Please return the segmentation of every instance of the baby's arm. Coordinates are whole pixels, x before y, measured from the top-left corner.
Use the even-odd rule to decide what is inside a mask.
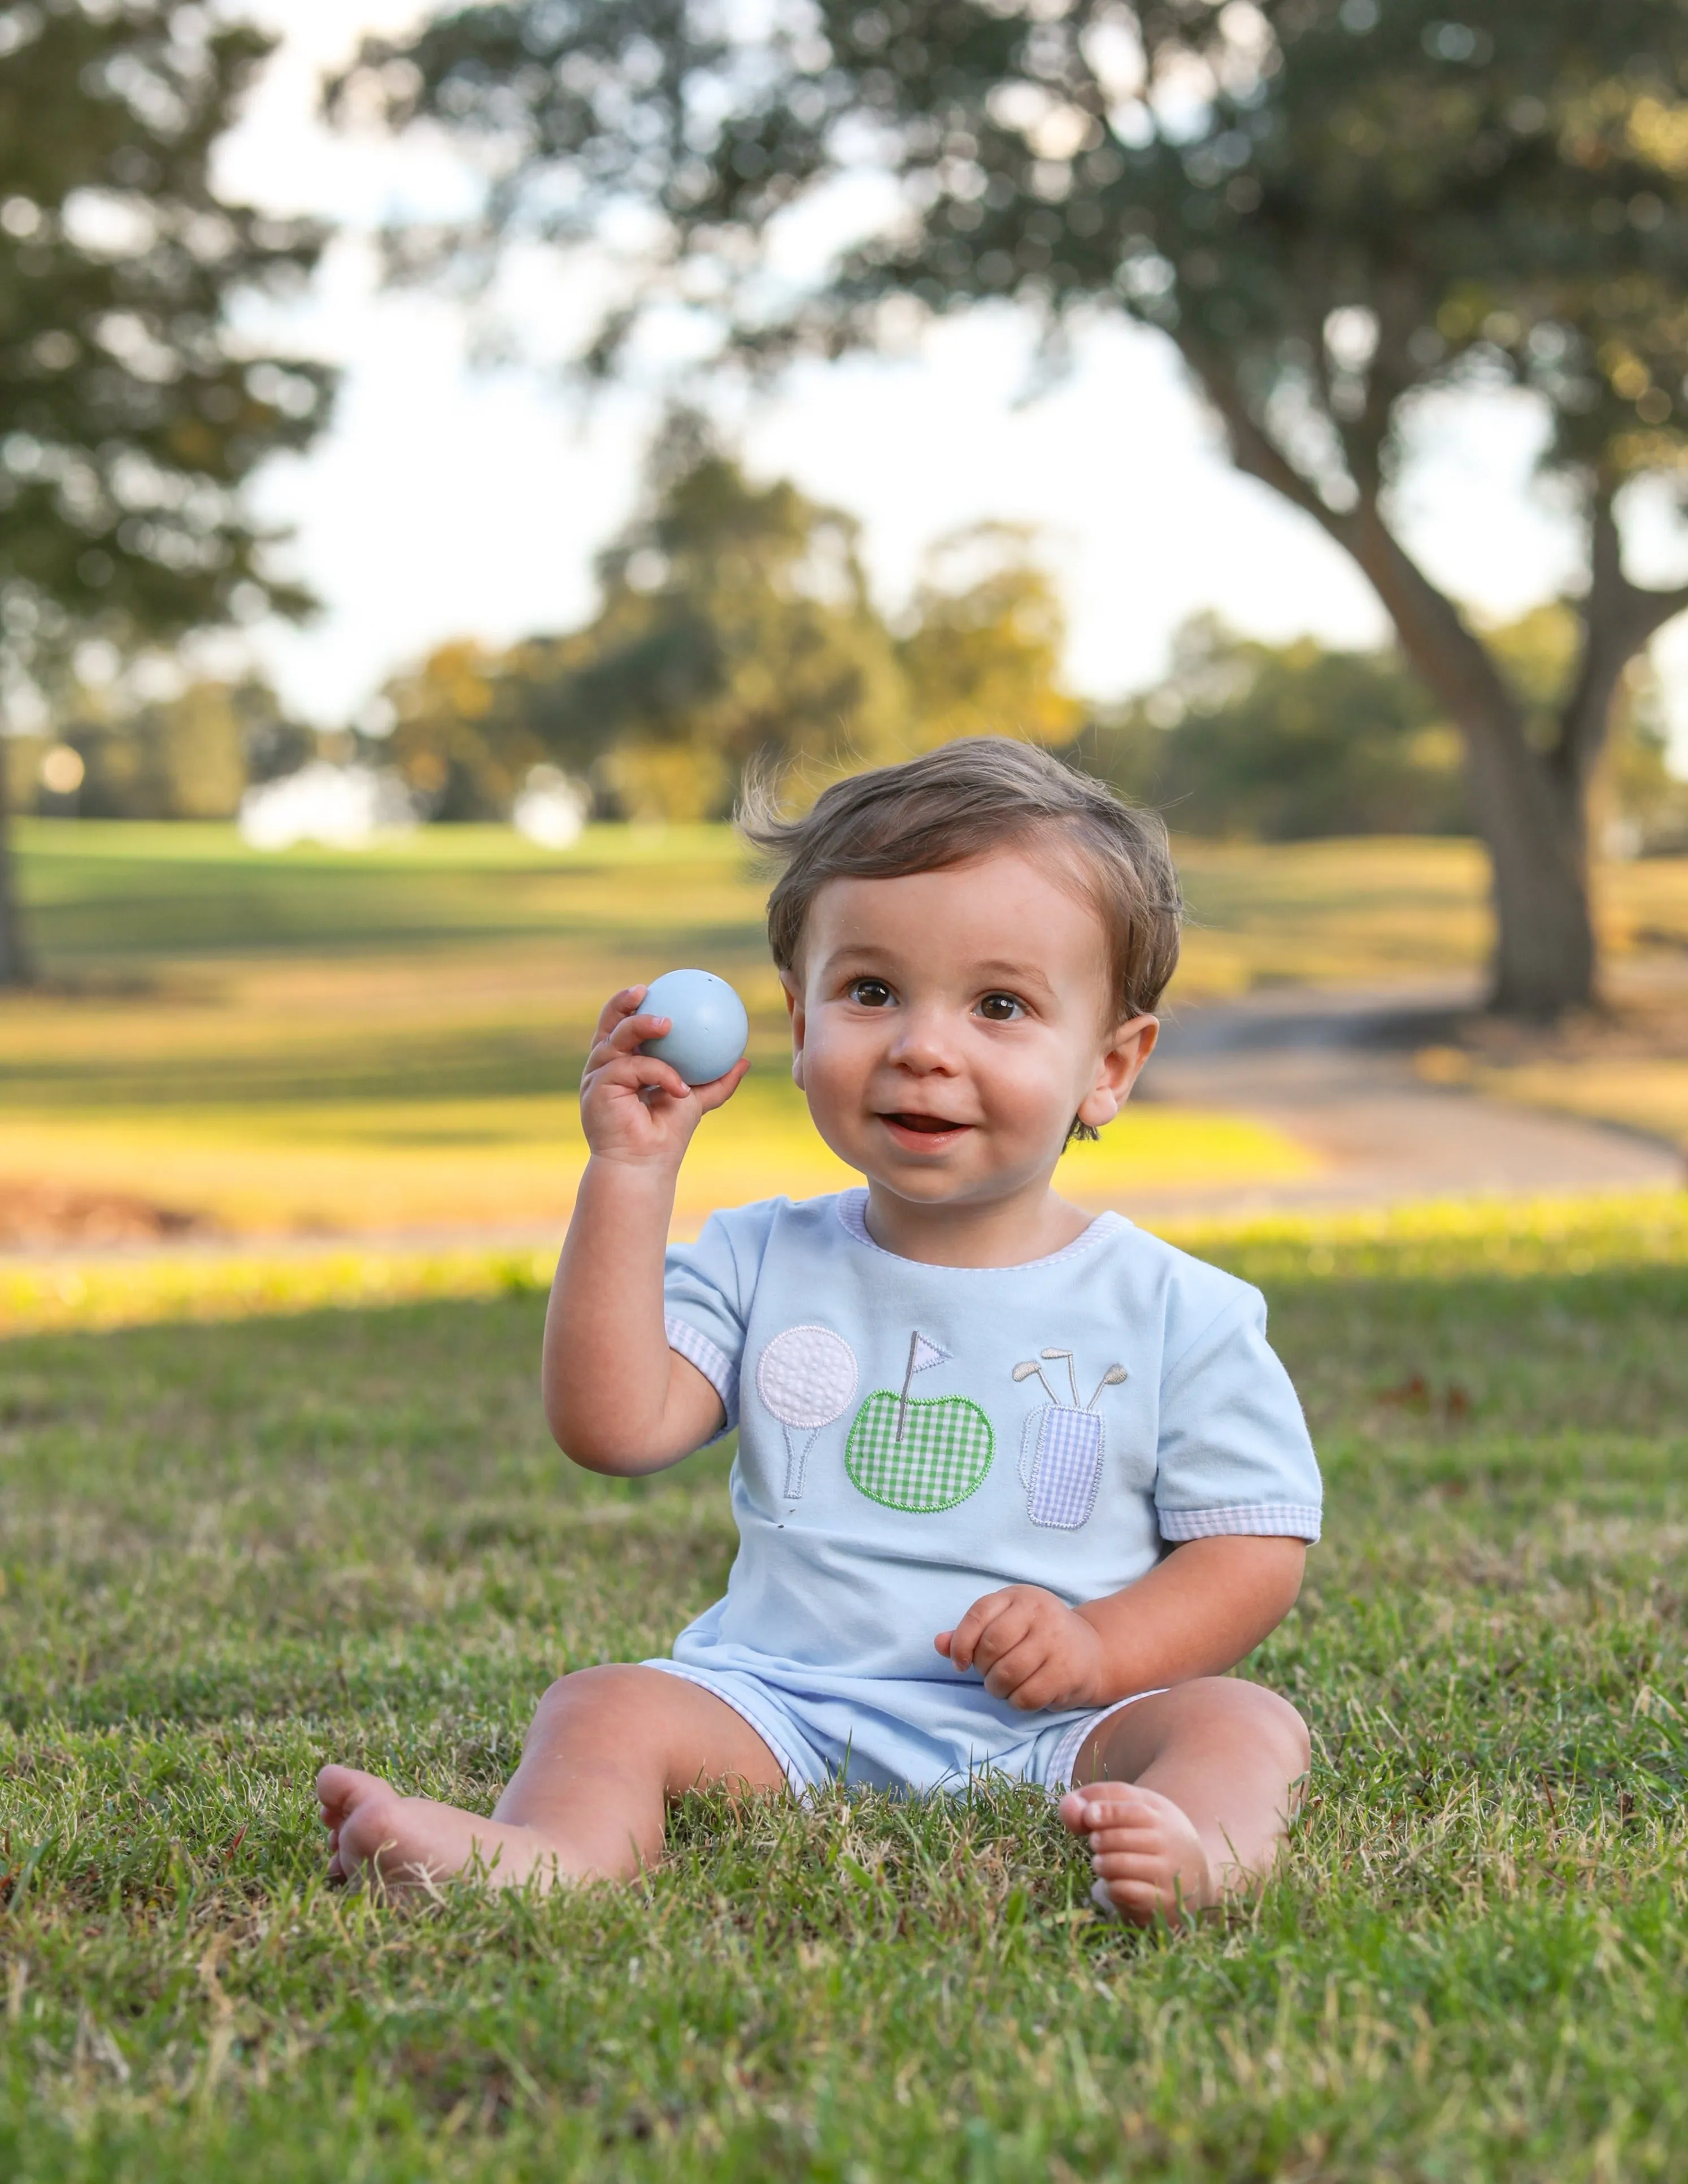
[[[960,1670],[978,1669],[992,1694],[1026,1710],[1106,1706],[1140,1691],[1223,1672],[1245,1658],[1286,1615],[1298,1596],[1305,1562],[1305,1543],[1295,1538],[1228,1535],[1183,1543],[1126,1590],[1072,1609],[1044,1588],[1016,1585],[976,1601],[953,1631],[939,1633],[935,1646]]]
[[[664,1329],[664,1256],[680,1162],[699,1118],[732,1095],[749,1065],[744,1060],[712,1084],[688,1088],[671,1066],[638,1051],[642,1041],[663,1035],[670,1020],[637,1013],[646,989],[638,986],[618,994],[605,1006],[583,1076],[580,1111],[590,1153],[553,1286],[545,1328],[542,1382],[546,1418],[560,1446],[577,1463],[600,1472],[627,1476],[660,1468],[698,1448],[722,1423],[721,1398],[705,1376],[670,1349]]]

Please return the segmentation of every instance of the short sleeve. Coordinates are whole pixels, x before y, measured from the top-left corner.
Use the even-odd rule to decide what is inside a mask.
[[[738,1382],[750,1305],[777,1201],[711,1215],[695,1242],[669,1246],[665,1264],[665,1329],[670,1346],[705,1376],[721,1399],[726,1421],[722,1434],[738,1424]]]
[[[1163,1378],[1155,1502],[1162,1537],[1173,1542],[1228,1535],[1294,1536],[1312,1542],[1319,1537],[1322,1496],[1319,1472],[1303,1414],[1288,1373],[1267,1340],[1265,1301],[1256,1290],[1245,1289],[1173,1358]]]

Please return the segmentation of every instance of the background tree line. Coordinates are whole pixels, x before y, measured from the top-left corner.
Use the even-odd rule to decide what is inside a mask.
[[[599,816],[683,822],[727,816],[748,766],[772,765],[808,784],[969,733],[1006,731],[1065,753],[1194,834],[1283,841],[1350,834],[1470,833],[1472,823],[1461,738],[1396,649],[1332,649],[1307,637],[1274,646],[1197,616],[1178,634],[1167,673],[1151,688],[1112,705],[1088,704],[1065,685],[1060,593],[1024,530],[998,523],[963,531],[934,547],[905,611],[888,617],[868,592],[853,519],[782,481],[760,485],[688,415],[659,440],[639,511],[599,558],[599,607],[579,630],[497,648],[457,638],[387,682],[382,733],[316,734],[288,719],[263,681],[194,682],[174,696],[126,705],[110,692],[79,692],[48,737],[10,739],[14,800],[44,813],[155,819],[230,817],[244,788],[325,753],[396,767],[423,815],[439,821],[503,821],[532,767],[550,764],[589,783]],[[1688,841],[1688,786],[1669,775],[1650,678],[1632,675],[1610,755],[1599,816],[1615,847],[1670,849]],[[1552,606],[1489,635],[1523,704],[1548,717],[1575,665],[1574,617]],[[74,792],[49,779],[68,749],[81,773]]]
[[[1196,632],[1159,710],[1182,709],[1158,744],[1131,710],[1092,725],[1089,747],[1128,774],[1134,741],[1170,772],[1177,808],[1194,817],[1222,760],[1284,827],[1291,761],[1335,808],[1434,801],[1437,721],[1460,736],[1467,807],[1494,869],[1496,1006],[1547,1017],[1596,994],[1589,869],[1602,798],[1648,760],[1645,721],[1615,767],[1610,744],[1635,715],[1633,665],[1688,588],[1641,581],[1628,551],[1635,509],[1680,510],[1688,463],[1688,16],[1676,0],[796,0],[777,9],[721,9],[713,0],[487,0],[443,9],[409,36],[370,46],[334,97],[456,137],[490,180],[472,218],[392,237],[395,278],[487,274],[508,242],[612,249],[622,290],[581,361],[612,371],[650,309],[689,315],[725,370],[885,345],[920,320],[1006,304],[1038,332],[1049,368],[1100,318],[1124,315],[1173,344],[1239,466],[1312,522],[1367,575],[1429,699],[1381,694],[1397,666],[1269,660]],[[0,706],[13,730],[64,694],[87,637],[130,651],[311,603],[281,576],[243,489],[264,460],[308,446],[326,420],[331,374],[237,337],[233,304],[309,276],[325,235],[219,197],[210,158],[270,41],[183,0],[0,5]],[[643,522],[604,558],[603,608],[589,629],[490,662],[471,651],[432,663],[394,694],[396,749],[443,811],[471,801],[482,751],[571,753],[623,809],[716,810],[749,758],[766,747],[823,771],[989,716],[1058,743],[1072,725],[1048,637],[1055,602],[1008,538],[957,541],[900,627],[872,611],[848,520],[682,460]],[[1397,513],[1426,394],[1524,393],[1542,421],[1541,467],[1582,527],[1582,567],[1559,609],[1553,671],[1537,685],[1413,557]],[[844,195],[892,206],[803,283],[764,277],[788,215]],[[109,725],[90,779],[168,776],[129,746],[168,749],[217,710],[199,697],[166,719]],[[5,850],[14,753],[0,769],[0,984],[27,975]],[[1309,675],[1367,719],[1342,752],[1320,744]],[[705,567],[698,524],[738,521],[733,549]],[[1242,745],[1267,715],[1287,727],[1276,759]],[[642,259],[622,247],[634,208],[652,244]]]
[[[395,264],[418,277],[484,274],[508,243],[609,251],[624,278],[582,360],[611,370],[652,312],[687,315],[722,365],[755,370],[906,341],[911,323],[1007,304],[1040,334],[1045,363],[1057,365],[1089,325],[1124,315],[1173,345],[1237,465],[1349,554],[1392,618],[1401,649],[1463,742],[1471,814],[1490,855],[1497,925],[1492,999],[1501,1010],[1546,1017],[1595,998],[1596,947],[1589,890],[1592,804],[1630,662],[1688,601],[1688,584],[1646,582],[1626,551],[1636,503],[1677,504],[1688,455],[1688,11],[1669,0],[805,0],[766,10],[694,0],[505,0],[443,8],[414,35],[370,44],[354,76],[397,127],[446,131],[485,161],[489,187],[469,220],[394,237]],[[1568,588],[1575,661],[1550,712],[1528,701],[1493,643],[1414,554],[1396,491],[1412,460],[1427,393],[1521,392],[1542,425],[1540,465],[1582,527],[1581,579]],[[799,280],[778,248],[806,214],[869,201],[882,206]],[[623,246],[634,207],[651,241],[637,265]]]
[[[677,820],[726,816],[749,764],[794,768],[806,783],[976,732],[1020,734],[1064,752],[1194,833],[1283,841],[1341,834],[1470,833],[1473,826],[1462,743],[1442,708],[1395,647],[1345,652],[1306,638],[1273,646],[1197,616],[1179,633],[1168,672],[1153,688],[1112,705],[1089,704],[1066,687],[1060,594],[1024,531],[997,524],[960,533],[935,548],[903,616],[886,618],[868,594],[850,517],[809,500],[787,482],[757,487],[688,419],[658,447],[642,511],[599,560],[600,610],[582,630],[496,651],[465,640],[447,644],[387,686],[391,756],[428,809],[441,818],[502,817],[528,766],[548,761],[589,779],[604,816]],[[1627,687],[1600,801],[1615,847],[1665,849],[1688,838],[1688,787],[1669,775],[1652,681],[1638,671]],[[1575,668],[1576,620],[1566,608],[1546,608],[1490,636],[1522,705],[1547,718]]]

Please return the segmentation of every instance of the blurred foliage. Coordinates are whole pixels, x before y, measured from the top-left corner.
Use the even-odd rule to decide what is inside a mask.
[[[1393,647],[1368,652],[1327,649],[1308,636],[1277,646],[1240,635],[1210,614],[1187,621],[1174,641],[1170,672],[1154,688],[1116,707],[1101,709],[1077,744],[1080,761],[1139,800],[1162,807],[1179,833],[1217,838],[1287,841],[1373,834],[1468,834],[1472,827],[1461,741],[1423,685]],[[1631,672],[1597,800],[1603,835],[1619,853],[1676,847],[1688,811],[1688,785],[1669,773],[1656,682],[1650,672]],[[1485,632],[1528,712],[1545,734],[1576,664],[1577,627],[1569,610],[1552,605]]]
[[[1122,313],[1166,333],[1222,422],[1234,461],[1317,523],[1362,569],[1393,617],[1402,648],[1468,746],[1471,810],[1493,856],[1499,926],[1496,1000],[1507,1009],[1546,1016],[1591,997],[1596,965],[1586,861],[1589,801],[1627,664],[1688,600],[1688,588],[1639,586],[1623,568],[1624,488],[1646,477],[1674,497],[1685,488],[1688,314],[1681,275],[1688,226],[1688,14],[1677,0],[1464,0],[1456,17],[1423,0],[805,0],[770,9],[677,0],[515,0],[448,8],[398,40],[370,40],[338,95],[471,142],[491,180],[471,219],[393,235],[400,272],[490,277],[505,242],[618,248],[616,287],[583,361],[608,371],[651,311],[678,316],[760,370],[790,358],[903,345],[931,317],[1011,299],[1040,328],[1046,371],[1100,316]],[[1550,727],[1518,698],[1501,659],[1413,559],[1394,520],[1426,392],[1525,389],[1543,417],[1542,464],[1587,524],[1576,661]],[[806,215],[838,242],[804,280],[780,242]]]
[[[207,679],[192,683],[177,695],[144,705],[116,720],[78,722],[66,731],[64,740],[81,756],[86,771],[74,805],[81,816],[138,819],[223,819],[234,816],[248,781],[289,756],[302,760],[311,746],[307,733],[281,721],[274,694],[255,678],[237,685]]]
[[[543,687],[545,662],[534,655],[543,649],[528,644],[501,654],[471,639],[460,639],[438,646],[418,665],[389,681],[383,695],[393,716],[389,754],[414,794],[433,817],[453,821],[506,816],[527,769],[549,755],[524,717],[535,691]]]
[[[899,649],[911,687],[916,740],[924,745],[960,736],[1010,731],[1051,745],[1066,743],[1082,726],[1084,709],[1061,687],[1061,667],[1066,625],[1060,599],[1049,577],[1033,560],[1031,534],[1022,526],[992,522],[955,532],[933,547],[912,602],[910,628]]]
[[[235,294],[302,281],[320,252],[322,229],[223,202],[211,187],[211,153],[274,41],[248,26],[214,25],[200,8],[131,0],[121,8],[60,3],[0,9],[0,639],[9,666],[28,669],[103,625],[119,638],[157,637],[203,623],[305,610],[307,596],[276,578],[237,495],[255,465],[279,449],[303,449],[326,420],[330,376],[325,368],[231,341],[226,313]]]
[[[236,297],[297,284],[313,267],[324,240],[320,226],[223,202],[212,187],[213,151],[274,40],[171,0],[54,0],[53,6],[0,6],[0,706],[14,715],[66,675],[78,644],[97,635],[127,651],[198,627],[308,610],[308,595],[278,577],[265,552],[272,538],[244,511],[241,491],[256,466],[278,450],[304,448],[326,421],[331,375],[320,365],[266,354],[260,342],[231,338],[228,313]],[[0,983],[23,974],[25,957],[7,900],[3,838],[0,836]]]
[[[644,508],[600,559],[601,606],[582,629],[495,650],[466,638],[445,644],[387,686],[393,761],[435,817],[461,821],[504,817],[530,767],[546,760],[593,781],[600,816],[683,822],[727,814],[747,766],[772,763],[812,787],[836,771],[896,757],[961,735],[1006,731],[1066,751],[1139,800],[1164,807],[1182,833],[1284,842],[1343,835],[1469,833],[1471,822],[1462,744],[1443,710],[1396,649],[1331,650],[1309,637],[1277,646],[1234,633],[1213,616],[1195,616],[1177,637],[1169,672],[1156,687],[1114,707],[1087,708],[1061,685],[1061,604],[1023,527],[984,523],[937,542],[903,616],[888,621],[867,594],[852,518],[810,500],[788,482],[755,485],[692,418],[672,426],[653,460]],[[1669,775],[1651,682],[1633,673],[1608,763],[1602,816],[1626,827],[1630,848],[1673,842],[1685,792]],[[1485,633],[1534,733],[1545,742],[1577,665],[1579,632],[1571,610],[1555,605]]]
[[[1462,833],[1468,831],[1459,738],[1438,719],[1434,702],[1395,652],[1328,650],[1309,637],[1277,646],[1240,636],[1206,614],[1186,623],[1175,641],[1170,673],[1157,687],[1097,722],[1081,747],[1086,762],[1143,800],[1160,805],[1179,832],[1210,837],[1278,841],[1379,833]]]
[[[440,818],[503,816],[527,768],[543,759],[591,778],[606,814],[682,822],[725,814],[748,767],[770,765],[813,782],[985,727],[1063,743],[1078,729],[1084,710],[1059,682],[1063,624],[1058,598],[1022,530],[989,525],[944,541],[933,553],[902,628],[889,624],[866,586],[854,518],[810,499],[786,480],[757,485],[692,416],[674,419],[653,454],[643,507],[599,559],[600,607],[582,629],[493,652],[466,640],[447,644],[388,686],[393,761]]]
[[[50,817],[138,820],[231,818],[248,784],[292,772],[317,753],[319,738],[312,731],[287,718],[270,684],[255,676],[235,682],[203,677],[169,695],[141,702],[114,689],[72,691],[56,710],[52,734],[7,737],[8,796],[12,810]],[[75,755],[67,787],[61,772],[65,753]]]

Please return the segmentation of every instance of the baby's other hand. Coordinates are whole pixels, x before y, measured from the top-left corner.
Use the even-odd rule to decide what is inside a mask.
[[[961,1672],[977,1667],[991,1694],[1027,1711],[1100,1704],[1104,1659],[1101,1639],[1092,1625],[1050,1592],[1036,1585],[1019,1585],[984,1596],[972,1605],[953,1630],[938,1634],[934,1646]]]
[[[705,1085],[689,1087],[671,1065],[638,1050],[643,1041],[662,1037],[671,1028],[670,1018],[638,1012],[647,988],[637,985],[616,994],[603,1010],[582,1079],[581,1112],[583,1130],[592,1154],[609,1160],[678,1163],[700,1118],[729,1098],[749,1067],[748,1058],[742,1058],[724,1076]]]

